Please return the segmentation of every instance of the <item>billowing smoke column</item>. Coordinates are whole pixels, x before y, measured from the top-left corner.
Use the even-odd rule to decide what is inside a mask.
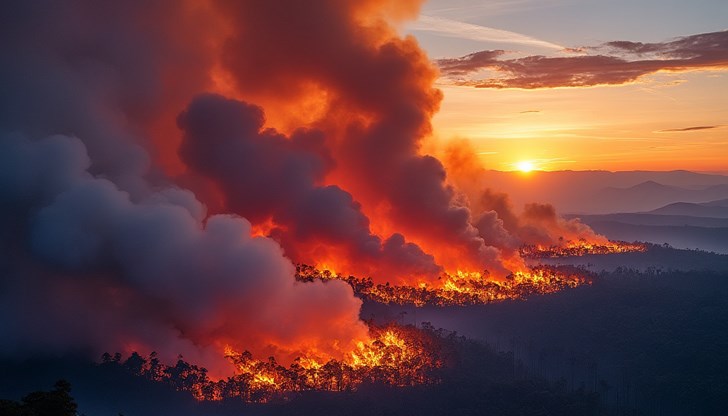
[[[179,353],[208,367],[223,368],[221,352],[225,346],[289,358],[302,353],[339,357],[368,334],[358,316],[361,303],[344,282],[295,283],[294,261],[401,282],[434,281],[442,271],[489,269],[496,278],[521,265],[515,248],[525,241],[556,238],[565,226],[546,206],[531,205],[522,219],[512,220],[506,205],[489,205],[457,190],[439,160],[420,151],[442,96],[432,85],[438,74],[413,38],[400,38],[390,24],[415,15],[420,1],[371,0],[281,1],[139,1],[121,2],[20,0],[5,2],[0,20],[0,45],[2,51],[0,109],[0,313],[0,354],[69,349],[159,351],[171,358]]]
[[[384,241],[370,232],[369,221],[351,195],[336,185],[320,186],[324,176],[331,168],[333,161],[325,145],[323,132],[313,130],[297,130],[288,138],[270,129],[265,129],[262,108],[212,95],[197,97],[177,121],[185,134],[181,149],[182,160],[194,170],[215,180],[221,187],[229,209],[253,221],[262,222],[271,220],[278,226],[270,231],[281,243],[289,256],[310,264],[320,263],[330,258],[339,259],[336,264],[350,271],[366,274],[385,271],[390,275],[402,278],[436,275],[441,271],[432,258],[414,244],[405,242],[402,234],[394,234]],[[377,265],[374,270],[366,265]]]
[[[430,131],[430,119],[439,106],[442,94],[431,86],[437,75],[434,68],[412,38],[400,39],[385,22],[413,11],[412,2],[368,1],[327,1],[293,5],[284,1],[258,2],[252,1],[224,2],[222,9],[237,22],[223,50],[223,63],[238,92],[264,102],[276,102],[282,97],[294,114],[300,114],[313,99],[318,104],[319,114],[309,123],[325,132],[327,144],[338,164],[326,177],[354,195],[378,232],[388,234],[400,232],[434,255],[437,262],[449,268],[489,268],[503,273],[496,249],[485,246],[476,228],[471,225],[469,212],[465,204],[457,199],[455,190],[446,183],[445,169],[437,159],[419,154],[421,142]]]
[[[467,198],[474,225],[487,245],[499,248],[502,258],[509,259],[511,263],[517,263],[516,254],[519,248],[524,245],[560,246],[583,239],[591,243],[603,244],[609,242],[606,238],[596,233],[577,219],[566,220],[558,216],[553,205],[542,203],[527,203],[520,213],[513,205],[508,194],[492,190],[484,180],[485,174],[484,169],[475,156],[475,152],[468,141],[454,140],[444,149],[443,158],[450,174],[449,178]]]
[[[0,40],[4,57],[0,70],[3,91],[0,98],[0,222],[2,253],[0,264],[1,354],[12,354],[77,350],[159,352],[169,360],[178,354],[222,373],[225,367],[222,351],[226,345],[261,355],[274,354],[282,359],[303,353],[340,357],[357,341],[367,337],[366,327],[359,319],[360,302],[344,282],[302,284],[294,282],[294,266],[273,239],[251,237],[250,221],[234,215],[209,215],[192,192],[180,188],[162,174],[146,150],[166,140],[165,115],[170,126],[189,100],[209,85],[208,73],[212,66],[205,43],[204,23],[191,18],[197,11],[174,2],[19,2],[3,4]]]
[[[292,278],[295,269],[274,240],[251,237],[250,223],[243,218],[226,215],[211,216],[202,221],[206,211],[190,192],[169,186],[136,201],[109,180],[91,175],[84,145],[77,138],[54,136],[32,141],[13,133],[2,138],[2,206],[4,225],[3,317],[11,318],[0,321],[5,338],[0,346],[3,352],[29,351],[49,340],[58,347],[91,346],[110,350],[131,349],[146,351],[161,348],[168,358],[180,353],[219,370],[222,366],[221,350],[228,345],[284,357],[305,352],[334,357],[350,349],[352,341],[366,337],[366,329],[358,317],[360,303],[345,284],[297,284]]]

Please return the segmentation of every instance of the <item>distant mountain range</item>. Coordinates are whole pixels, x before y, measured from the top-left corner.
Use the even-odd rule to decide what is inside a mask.
[[[611,239],[631,241],[640,240],[660,244],[667,243],[678,248],[694,248],[728,254],[728,198],[704,203],[689,203],[685,202],[673,203],[644,213],[623,213],[592,215],[568,215],[567,218],[578,218],[599,233],[604,235]]]
[[[724,175],[698,173],[680,170],[665,172],[641,171],[612,172],[602,171],[577,171],[533,172],[526,174],[519,172],[486,171],[480,179],[483,188],[489,188],[509,194],[516,208],[521,209],[525,203],[535,202],[552,203],[560,213],[605,214],[621,212],[647,212],[676,202],[699,203],[728,199],[728,176]]]
[[[667,243],[677,248],[699,249],[728,254],[728,176],[681,171],[660,172],[640,171],[619,172],[587,171],[530,172],[532,173],[488,171],[480,178],[481,186],[508,194],[517,210],[523,209],[523,204],[533,202],[550,203],[556,207],[558,212],[570,218],[578,217],[596,231],[612,239],[631,241],[644,241],[660,244]]]
[[[580,218],[584,223],[603,222],[617,222],[627,224],[657,226],[687,226],[713,228],[728,227],[728,218],[714,217],[707,217],[683,215],[667,215],[647,213],[616,213],[614,214],[576,215],[566,215],[567,218]]]
[[[728,218],[728,198],[715,201],[700,203],[678,202],[669,204],[660,208],[650,211],[649,213],[661,215],[672,215],[698,217]]]
[[[679,226],[660,226],[640,225],[609,221],[591,221],[583,220],[595,231],[613,240],[636,241],[643,241],[658,244],[666,243],[676,248],[689,249],[697,249],[724,254],[728,254],[728,227],[713,228],[709,227]]]
[[[688,203],[698,203],[720,199],[728,197],[728,184],[713,185],[700,189],[689,189],[666,185],[653,181],[646,181],[627,188],[608,187],[596,192],[592,195],[593,201],[598,203],[603,210],[614,212],[625,206],[629,206],[631,210],[640,211],[651,210],[666,204],[675,205],[676,201],[683,204]],[[665,210],[664,214],[683,215],[693,215],[681,213],[679,207],[675,209],[667,207],[658,208]],[[700,206],[704,212],[719,211],[723,207]],[[692,204],[697,211],[698,205]]]

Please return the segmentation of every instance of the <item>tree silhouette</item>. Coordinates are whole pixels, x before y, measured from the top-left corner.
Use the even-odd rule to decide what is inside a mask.
[[[76,416],[77,406],[76,402],[70,394],[71,388],[71,384],[65,380],[60,380],[55,383],[53,391],[39,391],[33,392],[23,397],[21,402],[17,402],[8,400],[0,400],[0,415],[7,416]]]
[[[142,375],[146,369],[147,361],[140,355],[136,352],[133,352],[126,360],[123,365],[126,370],[135,375]]]

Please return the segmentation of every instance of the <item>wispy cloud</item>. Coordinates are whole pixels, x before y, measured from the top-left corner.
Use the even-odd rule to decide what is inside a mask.
[[[643,76],[660,71],[683,71],[703,69],[728,69],[728,30],[684,37],[672,41],[657,43],[647,43],[620,41],[610,42],[598,46],[577,48],[583,55],[560,57],[550,57],[538,55],[515,59],[501,59],[505,52],[501,50],[488,50],[478,52],[458,58],[438,60],[438,64],[444,76],[461,77],[457,83],[482,88],[522,88],[526,89],[560,87],[570,87],[623,84],[634,81]],[[483,69],[490,69],[497,73],[497,77],[482,79],[461,79]],[[595,51],[596,55],[589,55]]]
[[[709,125],[707,126],[694,126],[682,128],[676,128],[670,129],[660,130],[657,132],[685,132],[705,130],[721,128],[721,127],[725,127],[725,125]]]
[[[433,5],[439,3],[434,1],[432,6],[429,1],[424,8],[424,14],[428,15],[441,17],[445,16],[456,20],[465,19],[471,19],[475,17],[489,16],[489,17],[522,11],[526,10],[531,11],[544,8],[552,7],[563,2],[565,0],[490,0],[477,2],[467,1],[455,2],[449,1],[445,2],[441,1],[440,4],[445,3],[449,5],[445,7],[438,7]]]
[[[562,46],[522,34],[494,28],[438,17],[425,15],[421,15],[418,20],[409,27],[413,30],[433,32],[452,37],[477,41],[488,42],[494,42],[526,45],[558,50],[564,50]]]

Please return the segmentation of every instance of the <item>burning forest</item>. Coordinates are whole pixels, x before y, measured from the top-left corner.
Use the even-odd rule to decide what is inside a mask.
[[[517,213],[506,196],[467,182],[451,156],[429,154],[426,144],[443,95],[434,85],[439,72],[413,37],[399,35],[398,24],[417,15],[421,1],[378,0],[301,2],[208,0],[107,2],[76,0],[63,2],[9,1],[0,18],[0,41],[5,59],[0,75],[5,90],[0,97],[1,310],[9,319],[0,320],[0,354],[12,357],[80,351],[157,354],[137,370],[150,379],[182,380],[178,387],[206,400],[236,396],[263,402],[275,393],[314,389],[340,391],[374,380],[395,386],[437,382],[429,371],[444,364],[429,338],[415,329],[368,326],[360,317],[361,298],[384,303],[449,306],[518,299],[590,283],[584,271],[526,266],[525,257],[640,250],[640,245],[612,244],[576,220],[563,220],[549,204],[532,203]],[[169,366],[179,354],[207,370],[181,362]],[[576,246],[558,244],[563,240],[580,241]]]
[[[122,361],[122,355],[105,353],[102,358],[101,366],[118,366],[130,374],[156,382],[167,384],[177,390],[191,393],[197,400],[214,401],[234,399],[258,403],[284,399],[292,394],[309,391],[352,391],[364,383],[378,383],[395,387],[439,383],[437,370],[448,359],[452,358],[442,334],[430,328],[421,329],[390,324],[382,327],[370,325],[371,340],[358,343],[354,349],[341,360],[332,359],[320,362],[316,358],[298,357],[288,366],[280,364],[272,356],[265,360],[256,359],[249,351],[238,352],[230,348],[226,349],[225,356],[235,367],[235,375],[223,379],[211,380],[206,369],[187,362],[181,356],[173,366],[162,363],[154,351],[147,359],[135,352]]]
[[[546,246],[544,245],[524,245],[519,250],[521,256],[528,258],[546,258],[575,257],[589,255],[603,255],[647,251],[647,244],[638,242],[631,243],[620,241],[614,241],[591,243],[585,240],[580,240],[576,242],[569,241],[564,244]]]
[[[591,283],[592,273],[580,268],[565,266],[536,266],[524,271],[516,272],[501,280],[492,279],[487,272],[479,273],[468,273],[444,274],[436,284],[421,283],[415,286],[407,285],[375,284],[371,278],[358,278],[354,276],[345,276],[326,270],[321,271],[310,265],[298,265],[296,279],[303,282],[339,280],[347,282],[352,288],[355,294],[365,299],[386,304],[392,304],[423,306],[427,305],[446,306],[483,304],[507,300],[524,300],[533,295],[546,294]]]

